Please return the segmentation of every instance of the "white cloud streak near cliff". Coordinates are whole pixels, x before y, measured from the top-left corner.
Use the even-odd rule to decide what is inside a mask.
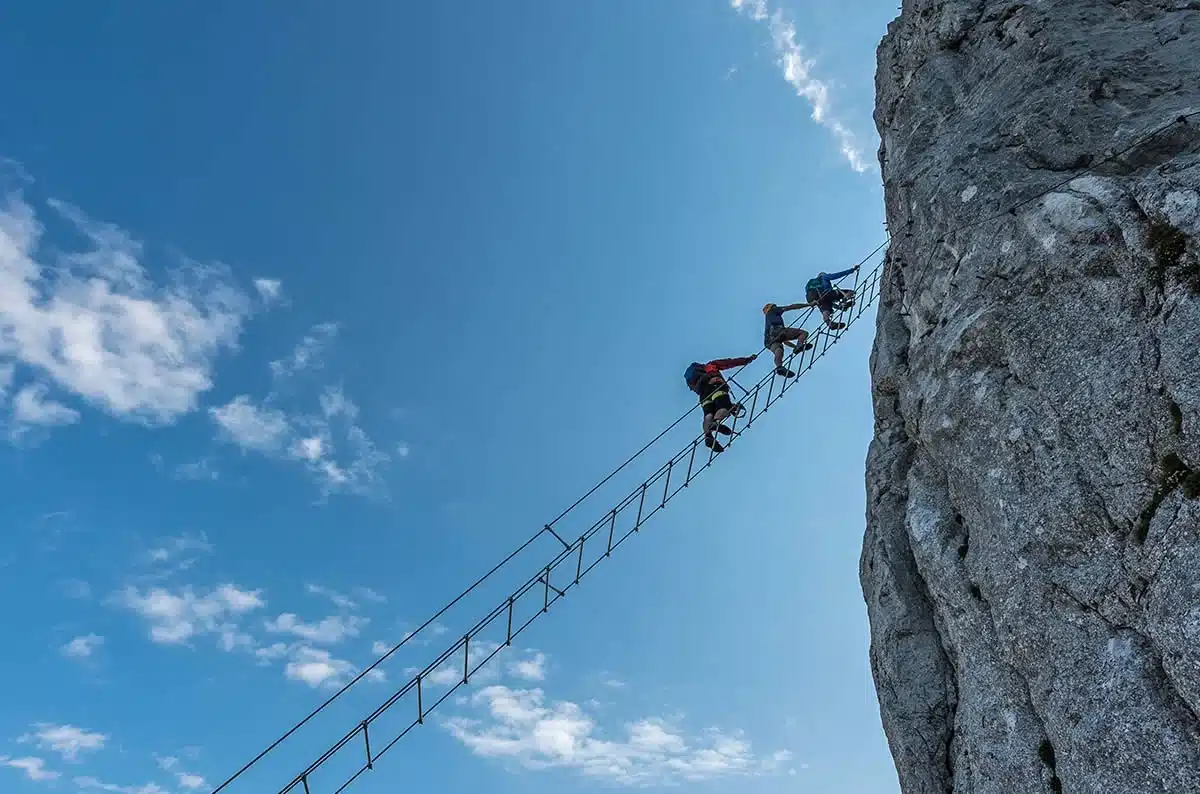
[[[870,168],[853,132],[832,114],[828,84],[811,75],[812,62],[804,57],[803,49],[797,41],[796,27],[781,10],[771,10],[766,0],[730,0],[732,7],[757,22],[764,23],[769,31],[776,60],[785,80],[791,85],[798,95],[807,101],[812,109],[811,116],[814,121],[831,132],[837,141],[842,155],[855,172],[864,173]]]

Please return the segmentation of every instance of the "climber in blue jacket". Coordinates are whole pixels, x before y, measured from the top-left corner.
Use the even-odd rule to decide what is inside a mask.
[[[836,287],[834,282],[858,271],[860,267],[856,266],[845,271],[829,274],[821,272],[806,283],[806,296],[808,303],[819,307],[823,319],[828,327],[835,330],[845,328],[845,324],[833,321],[832,314],[835,309],[845,310],[853,305],[855,294],[853,290],[844,290]]]

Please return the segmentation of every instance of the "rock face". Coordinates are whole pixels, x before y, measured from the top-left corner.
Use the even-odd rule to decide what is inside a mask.
[[[868,524],[860,572],[872,630],[871,660],[886,731],[905,794],[1093,794],[1200,793],[1200,115],[1102,163],[1142,135],[1200,108],[1200,3],[1193,0],[906,0],[880,47],[876,113],[892,242],[872,361],[876,434],[868,458]]]

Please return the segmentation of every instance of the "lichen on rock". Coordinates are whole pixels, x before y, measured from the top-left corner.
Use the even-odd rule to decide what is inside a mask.
[[[1183,0],[1077,1],[906,0],[880,46],[876,112],[888,223],[892,235],[871,363],[876,431],[867,462],[868,524],[860,570],[872,631],[871,660],[883,721],[905,794],[1200,792],[1200,247],[1200,117],[1177,121],[1200,108],[1200,4]],[[1164,132],[1125,149],[1163,125]]]

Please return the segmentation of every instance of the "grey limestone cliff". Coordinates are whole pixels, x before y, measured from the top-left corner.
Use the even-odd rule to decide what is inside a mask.
[[[868,462],[868,524],[860,570],[872,633],[871,660],[884,724],[905,794],[1087,794],[1200,793],[1200,116],[1175,121],[1200,109],[1200,2],[1180,0],[906,0],[880,47],[876,112],[889,227],[893,235],[871,366],[876,427]],[[1122,153],[1129,144],[1166,123],[1170,128]]]

